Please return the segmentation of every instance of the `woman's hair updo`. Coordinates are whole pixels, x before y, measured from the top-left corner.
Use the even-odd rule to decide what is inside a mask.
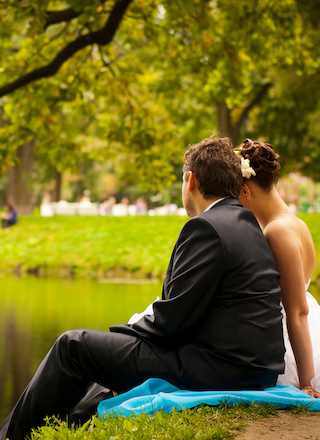
[[[272,186],[278,182],[280,166],[279,161],[279,155],[275,152],[270,144],[257,141],[253,141],[250,139],[246,139],[237,149],[245,159],[249,159],[251,167],[255,170],[256,176],[251,176],[250,178],[263,189],[268,192],[271,190]]]

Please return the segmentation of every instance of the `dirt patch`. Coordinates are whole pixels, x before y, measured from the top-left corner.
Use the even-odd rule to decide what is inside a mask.
[[[258,439],[269,440],[274,440],[278,439],[285,440],[298,440],[303,439],[320,440],[320,412],[312,412],[305,414],[294,414],[287,411],[279,411],[279,416],[270,417],[261,421],[253,420],[247,422],[245,430],[241,435],[236,437],[237,440],[254,440]]]

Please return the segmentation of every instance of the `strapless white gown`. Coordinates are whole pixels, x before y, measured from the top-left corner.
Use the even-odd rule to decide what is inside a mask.
[[[309,309],[308,321],[313,351],[315,375],[311,382],[312,387],[317,391],[320,392],[320,306],[314,297],[307,291],[310,281],[306,286],[306,296]],[[292,385],[299,388],[299,382],[296,364],[290,341],[289,340],[286,323],[286,315],[283,308],[282,310],[283,316],[283,326],[284,340],[286,349],[285,360],[285,373],[278,376],[278,383],[285,385]]]

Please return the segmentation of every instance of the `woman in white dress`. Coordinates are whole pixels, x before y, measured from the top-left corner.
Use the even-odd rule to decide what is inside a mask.
[[[242,159],[243,186],[240,201],[244,207],[251,210],[255,215],[272,250],[281,276],[280,280],[284,320],[284,337],[287,351],[285,357],[286,366],[284,375],[279,376],[278,383],[294,385],[313,397],[320,397],[320,307],[317,302],[310,294],[306,293],[315,265],[315,251],[310,231],[304,222],[295,216],[279,195],[276,188],[280,168],[278,155],[269,144],[246,139],[237,149],[237,153]]]

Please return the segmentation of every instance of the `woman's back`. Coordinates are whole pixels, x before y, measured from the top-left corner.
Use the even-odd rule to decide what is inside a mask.
[[[264,233],[270,245],[271,248],[275,253],[276,247],[282,247],[282,252],[285,253],[289,243],[295,247],[299,251],[303,268],[305,284],[308,283],[314,270],[316,257],[312,236],[306,224],[294,214],[288,211],[279,214],[278,216],[271,220],[265,228]]]

